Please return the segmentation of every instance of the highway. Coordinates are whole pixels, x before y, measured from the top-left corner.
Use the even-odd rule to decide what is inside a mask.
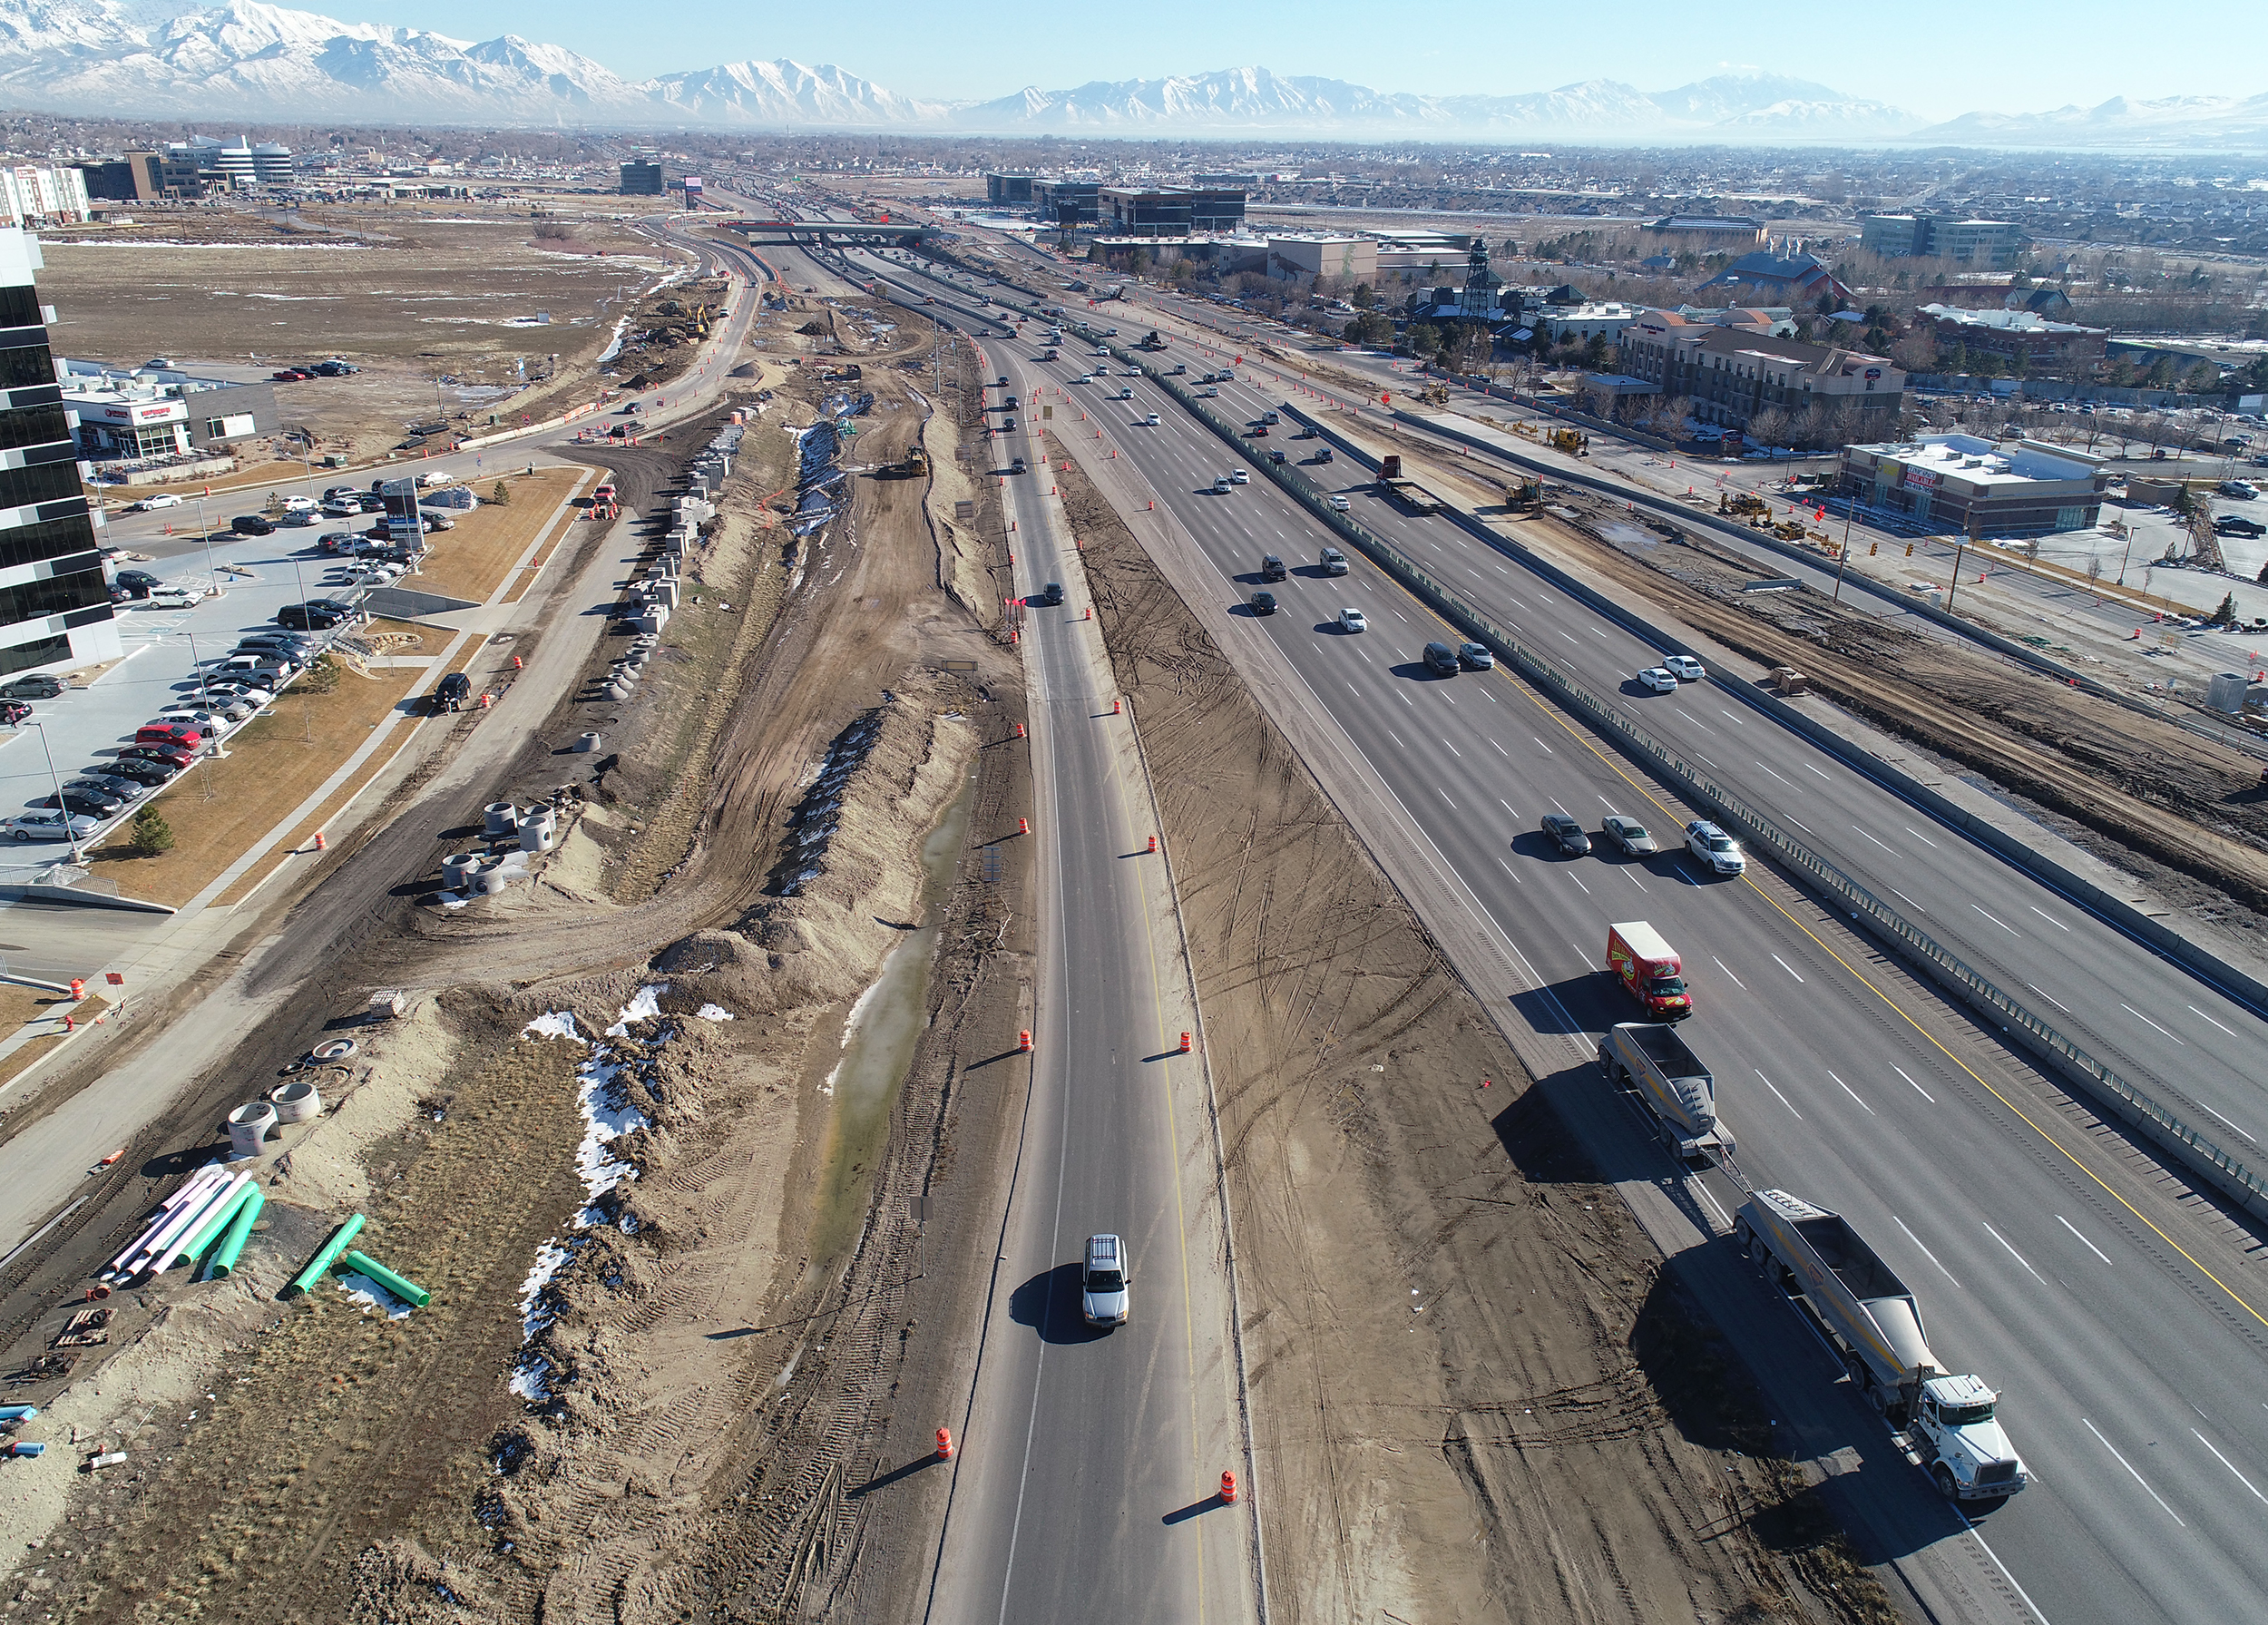
[[[1539,1042],[1523,1049],[1575,1065],[1601,1028],[1634,1012],[1599,972],[1607,923],[1643,916],[1684,950],[1697,1011],[1686,1036],[1714,1070],[1745,1176],[1845,1212],[1918,1291],[1939,1357],[2004,1389],[2003,1418],[2037,1478],[2029,1491],[1979,1518],[1979,1529],[2044,1620],[2196,1621],[2268,1617],[2268,1326],[2252,1286],[2176,1251],[2154,1197],[2100,1180],[2057,1146],[2086,1140],[2061,1118],[2027,1120],[1996,1091],[2017,1069],[1974,1061],[1965,1020],[1929,999],[1893,1001],[1883,971],[1822,939],[1815,908],[1761,867],[1741,881],[1706,880],[1684,859],[1556,858],[1535,831],[1544,810],[1567,810],[1592,828],[1610,808],[1675,832],[1675,808],[1520,683],[1498,673],[1430,678],[1417,659],[1423,641],[1454,634],[1357,556],[1347,577],[1322,577],[1312,563],[1327,534],[1256,471],[1249,485],[1216,496],[1210,484],[1240,459],[1150,381],[1128,379],[1136,399],[1108,406],[1075,377],[1095,362],[1067,346],[1062,364],[1036,364],[1027,342],[997,368],[1020,382],[1028,427],[1042,377],[1067,438],[1100,431],[1117,476],[1149,493],[1194,540],[1213,573],[1202,603],[1239,664],[1248,632],[1266,640],[1270,661],[1246,675],[1282,706],[1320,711],[1392,793],[1526,977],[1510,1003]],[[2262,1021],[1921,817],[1858,776],[1703,685],[1628,708],[1662,738],[1712,761],[1730,785],[1810,835],[1863,882],[1906,894],[1929,928],[2019,988],[2036,984],[2087,1037],[2156,1089],[2224,1106],[2268,1136],[2256,1074]],[[1370,506],[1359,514],[1606,692],[1645,655],[1623,634],[1465,534]],[[1252,573],[1267,551],[1294,564],[1276,617],[1247,621]],[[1631,1108],[1629,1163],[1641,1184],[1674,1181]],[[1713,1174],[1694,1199],[1713,1229],[1737,1192]],[[1372,630],[1346,635],[1333,622],[1347,604],[1364,610]],[[1225,391],[1221,406],[1257,410],[1261,396]],[[1815,1380],[1836,1381],[1823,1347]],[[1288,670],[1292,689],[1262,686]]]

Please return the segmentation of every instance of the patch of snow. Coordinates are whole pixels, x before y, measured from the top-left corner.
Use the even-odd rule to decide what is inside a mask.
[[[382,1311],[390,1319],[405,1318],[413,1312],[413,1306],[396,1297],[386,1287],[372,1278],[355,1271],[341,1271],[334,1277],[349,1300],[366,1311],[375,1309]]]
[[[668,983],[642,986],[630,1002],[619,1011],[617,1023],[605,1030],[607,1036],[618,1037],[626,1036],[631,1023],[651,1018],[659,1013],[658,997],[669,990]]]
[[[732,1021],[736,1019],[733,1013],[714,1003],[704,1003],[697,1013],[699,1018],[714,1023]]]
[[[566,1012],[552,1012],[536,1017],[523,1027],[522,1036],[548,1037],[565,1037],[579,1043],[585,1042],[578,1033],[572,1014]]]

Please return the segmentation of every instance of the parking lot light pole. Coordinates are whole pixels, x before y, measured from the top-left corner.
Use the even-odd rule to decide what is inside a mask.
[[[197,499],[200,536],[207,556],[209,572],[214,594],[219,595],[225,592],[212,553],[210,528],[206,518],[203,488]]]
[[[83,862],[72,824],[73,814],[65,805],[63,786],[54,762],[52,754],[43,723],[27,720],[24,725],[38,729],[42,739],[43,749],[54,788],[57,814],[69,847],[73,866],[83,866]]]

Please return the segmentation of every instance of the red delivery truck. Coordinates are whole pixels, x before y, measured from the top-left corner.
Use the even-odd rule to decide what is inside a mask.
[[[1679,1022],[1691,1014],[1692,1009],[1678,955],[1654,927],[1645,922],[1628,922],[1610,925],[1607,951],[1608,967],[1656,1022]]]

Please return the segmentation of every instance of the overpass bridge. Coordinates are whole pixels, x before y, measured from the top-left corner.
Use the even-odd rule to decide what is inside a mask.
[[[752,242],[802,243],[826,237],[840,241],[894,245],[910,239],[934,240],[939,234],[935,228],[912,224],[880,224],[872,222],[738,218],[703,222],[719,225],[746,237]]]

